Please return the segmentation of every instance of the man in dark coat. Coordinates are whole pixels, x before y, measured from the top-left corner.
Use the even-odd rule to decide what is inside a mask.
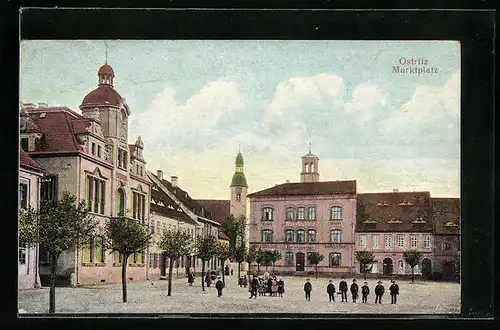
[[[269,277],[267,281],[267,291],[271,297],[272,294],[271,288],[272,286],[272,277]]]
[[[353,279],[353,283],[351,284],[350,289],[352,296],[353,302],[356,303],[356,300],[358,296],[359,287],[358,286],[355,279]]]
[[[375,303],[381,303],[381,298],[385,291],[385,290],[384,286],[383,286],[381,281],[376,282],[378,283],[376,287],[375,288],[375,292],[376,298]]]
[[[224,288],[224,284],[220,277],[217,277],[217,280],[215,286],[217,290],[218,296],[219,297],[223,296],[222,295],[222,289]]]
[[[211,282],[211,277],[209,272],[208,271],[205,277],[205,280],[207,287],[210,287],[212,280]]]
[[[390,289],[391,300],[391,304],[396,304],[397,298],[398,293],[399,295],[399,288],[398,284],[395,283],[395,280],[392,280],[392,283],[389,289]]]
[[[341,292],[342,298],[342,302],[344,302],[344,298],[346,303],[347,301],[347,296],[348,286],[346,280],[345,282],[345,277],[342,277],[341,281],[339,285],[339,291]]]
[[[361,289],[362,293],[362,303],[367,303],[367,296],[369,295],[370,291],[369,286],[368,288],[367,282],[364,282],[364,284]]]
[[[251,285],[250,283],[252,289],[250,299],[254,296],[256,300],[257,295],[257,291],[259,283],[259,282],[256,276],[253,276],[251,283]]]
[[[312,284],[310,282],[310,278],[306,279],[306,283],[304,285],[305,296],[306,300],[310,301],[311,294],[312,288]]]
[[[331,280],[329,280],[329,284],[327,286],[327,292],[329,296],[329,302],[335,302],[335,296],[334,298],[335,291],[335,287]]]

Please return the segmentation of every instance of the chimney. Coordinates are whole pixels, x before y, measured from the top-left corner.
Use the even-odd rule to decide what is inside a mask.
[[[400,189],[393,189],[393,193],[394,191],[395,193],[400,191],[398,190]]]
[[[286,180],[286,183],[290,183],[290,180]]]
[[[177,187],[178,183],[178,177],[176,176],[171,176],[171,183],[172,187]]]
[[[44,108],[48,107],[48,103],[44,102],[39,102],[38,104],[38,108]]]
[[[157,170],[157,177],[161,182],[163,179],[163,171],[161,170]]]

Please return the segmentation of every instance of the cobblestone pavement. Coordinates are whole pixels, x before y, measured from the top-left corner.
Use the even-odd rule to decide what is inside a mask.
[[[357,303],[350,301],[346,303],[339,302],[340,295],[336,294],[336,302],[329,303],[326,291],[327,279],[310,279],[313,287],[310,301],[305,301],[303,286],[306,278],[292,277],[283,277],[285,284],[285,292],[283,297],[258,296],[257,299],[249,299],[248,289],[237,286],[237,276],[226,276],[226,287],[223,291],[223,296],[219,299],[214,285],[202,292],[200,278],[196,278],[194,285],[190,287],[184,277],[173,281],[171,297],[167,296],[168,281],[151,281],[128,283],[128,303],[122,303],[121,284],[74,288],[56,288],[56,313],[225,313],[359,313],[376,314],[380,313],[397,314],[403,313],[420,314],[447,314],[460,312],[460,285],[456,283],[418,282],[398,281],[400,292],[397,305],[391,305],[388,290],[390,284],[388,280],[383,281],[386,291],[382,299],[382,304],[375,304],[374,288],[378,280],[372,279],[367,280],[371,292],[368,298],[368,304],[362,304],[359,299]],[[47,313],[49,302],[49,288],[36,289],[19,291],[19,309],[21,313]],[[332,279],[337,290],[340,279]],[[363,284],[362,278],[357,278],[358,286]],[[349,286],[353,279],[347,279]]]

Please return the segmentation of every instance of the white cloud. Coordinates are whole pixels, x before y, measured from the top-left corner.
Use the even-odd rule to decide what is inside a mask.
[[[387,104],[386,94],[376,85],[372,84],[360,84],[354,91],[350,102],[347,102],[345,106],[345,112],[355,118],[354,122],[360,125],[363,125],[373,119],[377,110],[381,107],[385,107]]]

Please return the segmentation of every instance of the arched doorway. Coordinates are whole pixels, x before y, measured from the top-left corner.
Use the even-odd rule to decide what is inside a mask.
[[[427,279],[431,278],[432,274],[432,263],[430,259],[428,258],[424,258],[422,261],[422,275],[423,279]]]
[[[386,276],[392,276],[393,272],[393,262],[391,258],[385,258],[383,261],[383,275]]]
[[[301,252],[297,252],[299,253],[296,253],[296,271],[304,271],[305,258],[305,254]]]

